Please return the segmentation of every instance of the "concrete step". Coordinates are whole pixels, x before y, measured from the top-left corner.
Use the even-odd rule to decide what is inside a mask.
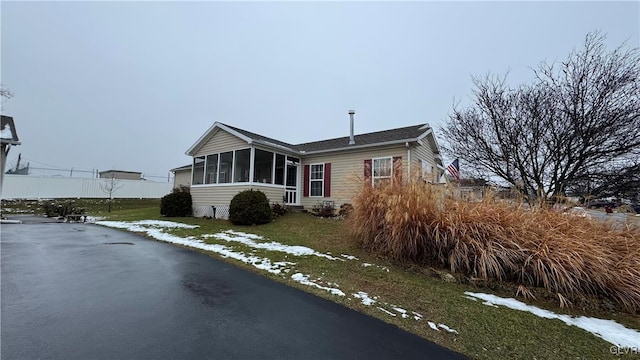
[[[306,212],[304,209],[304,207],[300,205],[287,205],[287,209],[291,212],[298,212],[296,213]]]

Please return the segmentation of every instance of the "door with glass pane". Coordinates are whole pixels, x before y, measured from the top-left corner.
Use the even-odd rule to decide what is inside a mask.
[[[299,205],[299,200],[298,191],[299,177],[300,159],[293,157],[287,156],[286,163],[286,169],[285,200],[285,204],[290,205]]]

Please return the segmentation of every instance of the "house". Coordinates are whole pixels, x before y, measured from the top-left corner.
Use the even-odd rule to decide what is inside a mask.
[[[19,145],[21,144],[18,137],[15,126],[13,118],[9,116],[1,115],[0,126],[0,142],[1,146],[0,161],[1,168],[0,177],[0,198],[2,195],[2,187],[4,176],[7,157],[11,146]]]
[[[173,189],[178,188],[182,186],[190,187],[191,183],[191,176],[192,164],[190,164],[179,167],[169,170],[174,174]]]
[[[99,178],[115,179],[132,180],[142,180],[142,172],[137,172],[117,170],[108,170],[99,172]]]
[[[456,186],[452,188],[452,192],[454,197],[461,200],[470,202],[479,201],[483,199],[488,188],[490,188],[486,180],[478,178],[462,178]]]
[[[249,189],[262,190],[272,203],[279,203],[311,209],[319,203],[328,201],[337,208],[344,203],[350,203],[356,186],[360,185],[362,180],[370,181],[373,185],[396,178],[408,178],[417,173],[428,181],[437,182],[444,172],[441,156],[432,128],[427,124],[423,124],[358,135],[353,134],[353,111],[349,111],[351,118],[351,132],[349,136],[300,144],[291,144],[218,122],[214,123],[185,153],[193,158],[190,189],[193,201],[194,216],[213,216],[213,205],[216,209],[216,217],[227,218],[230,200],[238,192]]]

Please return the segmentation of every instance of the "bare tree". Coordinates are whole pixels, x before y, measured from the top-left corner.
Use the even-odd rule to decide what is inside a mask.
[[[4,103],[4,101],[10,99],[12,96],[13,98],[13,93],[7,88],[3,85],[0,85],[0,98],[2,98],[2,103]],[[1,109],[1,105],[0,107]]]
[[[604,44],[605,37],[597,32],[588,34],[581,50],[571,52],[566,61],[556,64],[542,63],[534,72],[534,81],[511,89],[504,78],[488,75],[482,78],[474,78],[474,105],[464,109],[454,108],[441,132],[446,142],[443,147],[449,153],[465,160],[466,165],[482,173],[490,173],[503,179],[520,191],[530,202],[541,201],[564,194],[566,190],[590,179],[613,181],[612,174],[632,174],[631,170],[640,158],[640,57],[638,48],[625,49],[624,44],[608,53]]]
[[[13,97],[13,93],[7,88],[2,85],[1,87],[0,85],[0,97],[4,98],[9,99],[12,97]]]
[[[120,182],[120,180],[116,178],[112,175],[111,177],[103,180],[100,184],[100,189],[108,195],[108,212],[110,212],[114,193],[123,186]]]

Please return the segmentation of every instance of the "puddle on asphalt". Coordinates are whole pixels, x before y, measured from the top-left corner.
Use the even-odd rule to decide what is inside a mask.
[[[182,286],[196,296],[199,297],[204,305],[213,306],[225,304],[233,292],[231,285],[222,279],[208,276],[204,277],[198,274],[188,274],[183,277]]]

